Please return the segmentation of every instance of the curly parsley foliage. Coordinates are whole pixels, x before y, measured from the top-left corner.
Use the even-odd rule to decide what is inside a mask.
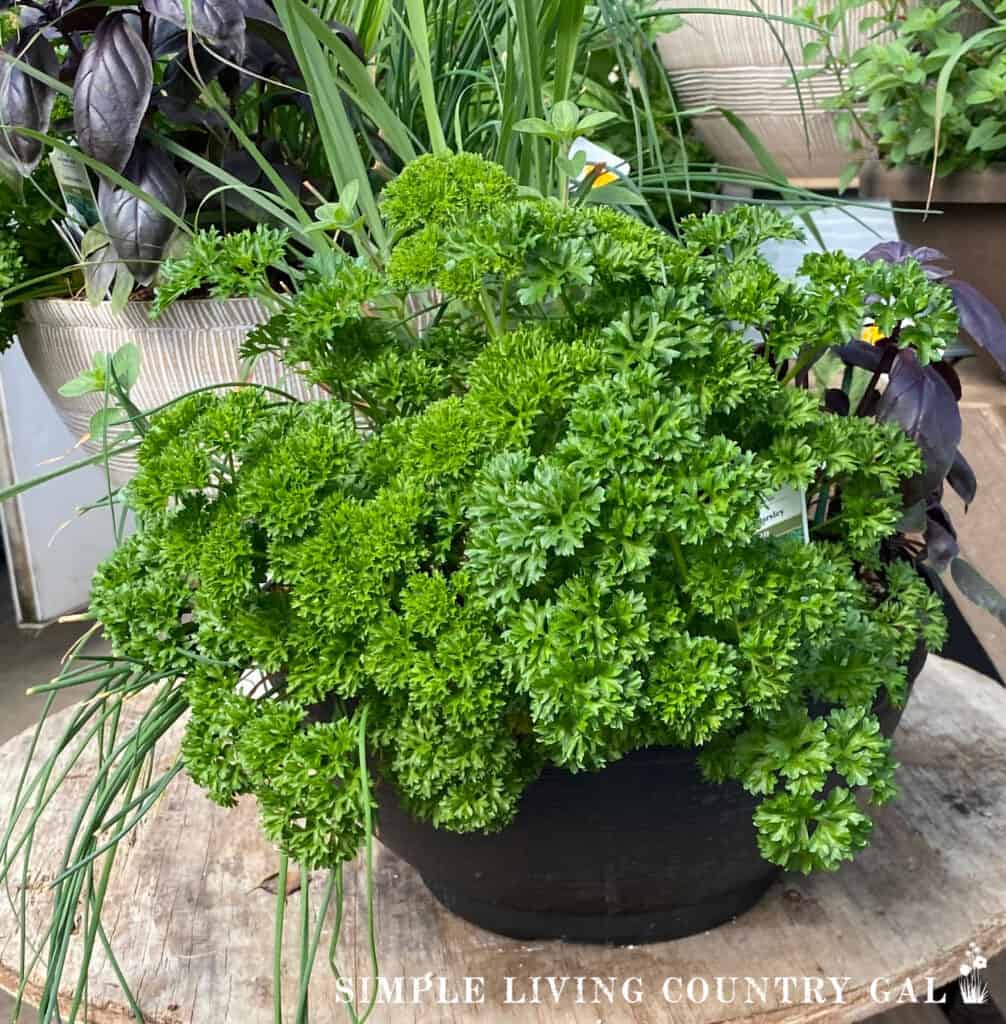
[[[752,329],[781,355],[799,326],[855,314],[886,298],[870,268],[855,263],[846,278],[829,270],[799,287],[769,276],[757,244],[790,228],[772,213],[744,210],[687,224],[683,244],[614,211],[521,198],[499,170],[472,157],[419,160],[389,188],[386,213],[399,238],[386,277],[339,256],[319,267],[318,290],[285,314],[290,350],[349,400],[288,405],[248,387],[226,397],[192,396],[154,419],[129,494],[143,527],[98,572],[93,606],[118,652],[185,677],[192,715],[183,750],[189,772],[220,803],[255,793],[267,834],[302,863],[330,866],[352,855],[363,833],[365,808],[354,738],[365,710],[370,762],[416,814],[445,829],[497,830],[512,820],[522,791],[546,764],[593,771],[644,745],[696,747],[711,779],[737,779],[763,800],[755,819],[764,856],[789,868],[833,868],[865,844],[871,821],[851,794],[866,788],[876,803],[891,797],[893,764],[873,711],[877,698],[903,699],[907,664],[921,631],[938,646],[943,626],[938,604],[912,570],[887,554],[899,509],[899,484],[920,469],[916,447],[893,427],[830,416],[806,393],[787,385],[744,337]],[[757,537],[761,503],[782,481],[811,491],[841,482],[844,504],[815,544]],[[400,312],[436,304],[438,319],[421,330]]]

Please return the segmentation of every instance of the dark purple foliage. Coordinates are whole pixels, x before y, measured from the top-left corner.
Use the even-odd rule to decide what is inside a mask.
[[[104,17],[82,57],[76,76],[73,97],[75,130],[82,151],[120,173],[130,159],[149,102],[153,80],[152,56],[140,37],[129,25],[123,15],[113,14]]]
[[[907,506],[926,499],[938,490],[952,467],[961,438],[962,424],[957,402],[951,390],[942,377],[931,368],[921,366],[913,349],[907,347],[897,353],[890,371],[888,383],[876,407],[876,418],[883,422],[896,422],[915,442],[923,455],[924,467],[922,474],[905,483],[904,489]]]
[[[48,86],[18,65],[19,61],[52,77],[57,77],[59,66],[54,50],[48,39],[32,30],[10,41],[0,53],[0,124],[6,127],[0,132],[0,150],[22,176],[30,174],[37,165],[44,151],[44,144],[39,140],[18,132],[17,127],[43,133],[48,130],[55,94]]]
[[[155,134],[145,130],[155,115],[176,125],[175,142],[222,167],[247,154],[245,146],[232,137],[226,121],[204,97],[217,97],[223,109],[233,109],[255,75],[288,83],[298,79],[297,66],[271,0],[36,0],[20,10],[22,34],[0,53],[0,123],[9,127],[0,133],[0,159],[22,176],[32,173],[44,153],[46,143],[18,129],[47,135],[55,94],[50,84],[28,72],[32,68],[73,87],[73,129],[81,152],[96,163],[100,218],[116,253],[141,283],[150,279],[151,261],[160,257],[173,229],[171,220],[112,181],[111,173],[120,174],[175,212],[185,209],[184,183],[193,206],[217,190],[218,182],[195,173],[183,160],[153,147]],[[285,165],[310,157],[285,152],[278,158],[274,136],[252,139],[293,189],[300,190],[309,170]],[[219,200],[237,213],[257,219],[237,193],[224,193]],[[333,28],[362,60],[361,42],[348,27],[334,23]],[[255,188],[273,189],[272,183],[257,165],[252,176]],[[264,111],[274,97],[265,90],[262,99]],[[161,68],[155,89],[154,66]]]
[[[893,263],[903,262],[908,259],[916,260],[930,279],[942,281],[953,294],[962,327],[980,347],[993,357],[1002,371],[1006,373],[1006,322],[996,306],[971,285],[954,277],[951,269],[937,265],[947,263],[947,257],[941,252],[930,247],[914,248],[904,241],[877,244],[861,257],[869,262],[881,260]]]
[[[142,284],[151,281],[174,229],[173,221],[162,212],[125,189],[103,179],[98,196],[99,210],[112,247],[136,280]],[[135,149],[123,173],[126,178],[175,214],[181,215],[185,208],[185,194],[182,180],[169,157],[160,150],[141,142]]]

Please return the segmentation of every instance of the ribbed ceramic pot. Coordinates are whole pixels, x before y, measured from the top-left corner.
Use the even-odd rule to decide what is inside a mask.
[[[788,177],[824,187],[837,179],[850,160],[850,153],[834,133],[834,114],[825,109],[825,103],[839,93],[837,82],[830,76],[820,76],[801,82],[799,93],[794,85],[793,70],[802,71],[803,45],[819,38],[816,33],[779,22],[737,15],[688,13],[681,28],[660,38],[660,50],[682,108],[714,107],[729,110],[744,120]],[[691,124],[704,144],[721,164],[764,173],[764,169],[730,122],[715,112],[692,117]],[[878,39],[859,29],[863,19],[882,15],[883,3],[869,3],[846,15],[843,28],[850,53]],[[988,25],[986,18],[966,2],[955,25],[965,38]],[[767,15],[793,17],[796,5],[790,0],[766,0],[757,8]],[[697,8],[748,9],[748,5],[724,4],[722,0],[695,0],[687,5],[691,12]],[[834,6],[833,2],[819,3],[821,13]]]
[[[837,179],[850,160],[849,150],[835,137],[834,114],[825,109],[825,102],[838,94],[838,85],[831,76],[821,76],[801,82],[798,93],[787,57],[800,72],[803,45],[818,38],[816,33],[779,22],[735,15],[693,13],[696,8],[746,9],[747,5],[724,4],[721,0],[693,0],[681,28],[660,38],[660,48],[681,108],[723,108],[739,116],[754,133],[788,177],[823,182]],[[714,111],[690,119],[696,134],[720,163],[761,173],[765,170],[730,122]],[[845,17],[849,48],[853,51],[872,41],[858,27],[863,18],[882,14],[881,3],[871,3]],[[794,17],[793,0],[767,0],[758,7],[767,15]],[[820,4],[822,12],[833,4]]]
[[[152,321],[149,302],[130,302],[121,312],[113,313],[108,303],[95,306],[82,300],[51,299],[26,302],[23,319],[18,326],[18,335],[27,360],[60,415],[76,438],[88,433],[90,417],[105,404],[102,394],[66,399],[57,389],[91,365],[94,354],[113,352],[128,342],[136,343],[142,351],[141,373],[131,395],[141,410],[153,409],[193,389],[241,380],[240,344],[251,330],[269,317],[265,305],[250,299],[177,301]],[[250,379],[254,382],[276,386],[301,399],[319,398],[324,396],[270,354],[258,359]],[[121,482],[133,474],[137,465],[131,455],[123,455],[110,460],[115,482]],[[84,445],[91,452],[99,449],[91,440]]]

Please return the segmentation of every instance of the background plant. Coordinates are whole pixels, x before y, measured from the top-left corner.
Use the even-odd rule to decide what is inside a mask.
[[[1006,32],[1001,21],[1006,10],[1002,4],[972,4],[958,0],[922,3],[903,9],[901,4],[889,4],[881,17],[862,18],[863,0],[847,0],[833,5],[808,7],[807,14],[833,30],[805,47],[805,56],[823,62],[815,73],[836,77],[842,92],[831,104],[838,112],[835,126],[857,156],[843,176],[850,181],[865,156],[875,156],[895,167],[906,165],[932,166],[939,176],[962,170],[980,170],[1002,159],[1006,146],[1006,123],[1002,115],[1002,98],[1006,93]],[[857,18],[876,41],[854,53],[843,47],[837,21]]]

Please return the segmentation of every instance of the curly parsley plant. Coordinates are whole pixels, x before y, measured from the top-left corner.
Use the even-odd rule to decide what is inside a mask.
[[[191,714],[183,749],[188,773],[222,805],[254,793],[267,836],[304,865],[333,866],[355,855],[366,830],[358,739],[365,727],[369,771],[395,788],[414,814],[445,830],[497,830],[511,822],[522,793],[546,765],[592,772],[643,746],[696,748],[711,779],[737,779],[763,799],[755,819],[764,856],[791,869],[833,868],[866,844],[871,821],[854,794],[879,804],[893,795],[891,754],[873,711],[877,698],[905,699],[906,664],[921,635],[938,646],[943,626],[938,604],[912,568],[890,554],[901,513],[900,483],[921,469],[919,451],[896,426],[827,414],[787,361],[808,344],[827,346],[894,301],[892,269],[832,254],[808,259],[804,284],[781,281],[757,252],[761,241],[793,229],[775,215],[751,208],[691,222],[680,242],[608,208],[525,197],[501,170],[473,156],[420,158],[387,188],[384,209],[395,243],[384,273],[335,252],[255,343],[276,348],[340,397],[299,405],[249,387],[222,398],[195,394],[153,419],[128,496],[142,527],[98,572],[92,604],[119,654],[185,677]],[[841,484],[840,511],[815,527],[813,543],[758,536],[763,501],[783,484],[816,493]],[[919,350],[938,346],[944,311],[941,286],[919,279],[913,316]]]

